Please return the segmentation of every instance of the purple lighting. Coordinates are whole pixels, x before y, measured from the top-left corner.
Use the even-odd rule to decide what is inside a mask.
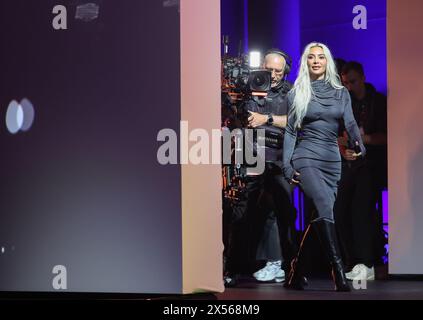
[[[382,193],[382,206],[383,222],[384,226],[386,223],[387,225],[389,220],[388,199],[388,190],[384,189]]]
[[[247,53],[249,50],[249,46],[248,39],[249,41],[248,30],[248,0],[244,0],[244,53]]]
[[[298,187],[294,189],[293,194],[293,204],[297,211],[296,222],[296,228],[297,230],[301,230],[303,229],[302,227],[303,215],[301,202],[300,195],[300,187],[299,189]]]
[[[293,64],[292,66],[292,70],[288,78],[291,82],[295,81],[297,75],[298,61],[300,60],[301,52],[301,27],[300,20],[301,14],[300,1],[286,0],[278,0],[276,8],[274,12],[274,21],[276,21],[277,31],[275,34],[275,42],[277,47],[286,52],[291,56]]]
[[[306,44],[312,41],[320,41],[326,43],[331,49],[335,57],[362,62],[364,66],[367,80],[375,86],[378,91],[386,94],[387,88],[386,28],[386,20],[387,0],[343,0],[320,0],[319,7],[331,8],[331,10],[320,10],[317,15],[315,10],[310,10],[316,3],[310,0],[278,0],[260,1],[259,7],[255,1],[241,0],[222,0],[222,33],[231,36],[231,55],[237,55],[239,39],[243,42],[241,49],[247,55],[251,44],[251,50],[257,46],[262,50],[272,47],[276,47],[288,53],[292,58],[293,62],[291,74],[288,79],[293,82],[297,75],[297,71],[302,50]],[[300,231],[304,230],[304,225],[308,218],[308,204],[304,202],[304,196],[298,187],[294,189],[292,196],[293,203],[297,211],[296,228]],[[367,8],[368,29],[358,30],[354,28],[352,22],[355,16],[352,9],[359,4]],[[385,231],[387,231],[388,219],[388,191],[383,189],[379,205],[378,212],[382,217]]]
[[[331,10],[323,10],[316,14],[314,10],[306,10],[313,6],[314,2],[310,0],[300,0],[300,7],[301,49],[308,43],[314,41],[320,41],[328,45],[335,57],[342,58],[348,61],[353,60],[357,61],[363,64],[364,69],[367,81],[373,84],[379,92],[386,93],[387,89],[387,69],[386,46],[386,0],[362,0],[359,2],[355,0],[321,0],[319,3],[320,7],[331,8]],[[352,22],[355,15],[351,10],[358,4],[365,6],[368,14],[367,18],[368,24],[367,29],[363,30],[357,30],[353,28]]]

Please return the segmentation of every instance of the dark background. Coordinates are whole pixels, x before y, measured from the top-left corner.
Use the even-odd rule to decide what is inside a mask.
[[[387,90],[386,25],[386,0],[322,0],[318,2],[311,0],[221,0],[222,16],[221,15],[222,35],[230,35],[231,43],[230,53],[235,56],[238,52],[238,42],[242,41],[242,52],[246,53],[252,50],[258,50],[263,52],[272,47],[280,48],[289,54],[293,60],[293,69],[288,80],[295,81],[300,58],[303,49],[308,43],[317,41],[322,42],[329,46],[334,57],[358,61],[363,64],[368,81],[374,84],[377,90],[386,94]],[[353,8],[357,5],[363,5],[367,10],[367,29],[357,30],[353,28],[352,21],[357,14],[353,14]]]
[[[177,8],[163,8],[162,1],[153,0],[91,1],[100,4],[100,17],[91,23],[75,19],[75,6],[85,1],[61,1],[1,0],[0,5],[0,160],[0,245],[4,251],[0,256],[0,290],[52,291],[52,270],[55,265],[63,265],[67,268],[68,292],[114,292],[179,293],[182,289],[180,166],[159,166],[156,157],[158,147],[157,134],[161,128],[172,128],[179,132],[180,100],[179,16]],[[31,130],[12,135],[7,131],[4,120],[8,103],[14,99],[18,101],[26,97],[34,104],[35,120]],[[54,30],[52,9],[59,3],[68,8],[68,30]]]

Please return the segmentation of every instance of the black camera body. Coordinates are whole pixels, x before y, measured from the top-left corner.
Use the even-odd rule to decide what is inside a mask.
[[[246,103],[255,97],[265,97],[271,88],[271,72],[265,69],[250,68],[249,63],[249,56],[232,57],[226,56],[222,60],[222,125],[231,129],[238,128],[244,128],[248,127],[248,120],[249,114]]]
[[[222,80],[228,85],[236,92],[242,93],[248,96],[254,95],[254,93],[264,93],[270,90],[272,79],[271,72],[265,69],[250,68],[249,64],[249,60],[248,56],[234,57],[229,57],[225,56],[222,61]]]
[[[222,61],[222,80],[226,80],[226,83],[236,92],[242,93],[248,96],[253,95],[256,93],[264,93],[271,89],[271,72],[265,69],[250,68],[248,56],[242,56],[240,57],[224,57]]]

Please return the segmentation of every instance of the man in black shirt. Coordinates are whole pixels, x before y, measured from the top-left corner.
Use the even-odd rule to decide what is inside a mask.
[[[261,273],[254,273],[255,278],[262,281],[269,280],[284,281],[284,270],[289,269],[290,262],[296,253],[297,247],[296,243],[297,239],[295,227],[296,211],[291,202],[292,186],[287,183],[283,176],[281,168],[282,144],[278,147],[265,146],[265,158],[266,162],[264,174],[258,175],[250,175],[246,177],[246,200],[241,203],[236,210],[241,211],[237,213],[238,220],[232,223],[232,238],[226,265],[229,276],[225,278],[225,285],[230,286],[236,285],[236,275],[245,271],[245,267],[255,260],[258,243],[263,234],[265,224],[272,230],[272,223],[274,224],[276,218],[279,231],[280,245],[284,259],[283,266],[280,260],[280,249],[275,253]],[[264,61],[264,68],[272,72],[272,80],[271,89],[265,98],[253,98],[245,104],[250,112],[249,127],[278,131],[282,141],[287,118],[287,106],[284,98],[291,87],[284,77],[289,73],[291,62],[289,56],[275,48],[267,52]],[[258,210],[258,201],[264,189],[270,192],[273,200],[275,216],[269,216]]]
[[[355,267],[347,274],[347,278],[351,280],[375,280],[374,267],[383,252],[383,233],[381,219],[376,212],[376,205],[382,190],[387,184],[387,101],[385,96],[375,90],[371,84],[365,82],[365,77],[362,65],[356,62],[348,62],[341,71],[343,83],[350,91],[354,116],[360,129],[367,154],[364,159],[352,156],[356,151],[345,136],[339,139],[341,153],[344,159],[342,174],[335,206],[335,210],[339,234],[345,255],[346,262]]]

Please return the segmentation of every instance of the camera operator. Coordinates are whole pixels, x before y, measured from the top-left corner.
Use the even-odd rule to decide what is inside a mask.
[[[289,271],[290,263],[297,249],[297,241],[295,225],[296,211],[291,202],[292,186],[287,183],[282,174],[281,165],[282,145],[270,146],[266,144],[265,149],[266,164],[264,173],[260,175],[248,175],[245,182],[246,190],[246,199],[239,205],[238,210],[242,211],[238,219],[232,226],[232,239],[227,260],[227,275],[225,279],[225,286],[234,286],[237,282],[238,275],[244,271],[245,266],[250,266],[255,261],[258,244],[263,235],[266,223],[270,227],[276,218],[279,231],[280,247],[278,243],[277,248],[282,249],[283,265],[280,256],[280,251],[273,254],[274,258],[269,260],[266,267],[254,274],[257,280],[264,281],[276,280],[283,281],[284,277],[284,269]],[[248,123],[250,128],[258,128],[277,133],[282,141],[284,129],[287,121],[287,105],[285,101],[285,97],[291,86],[285,79],[291,68],[291,58],[281,50],[273,49],[266,52],[263,67],[271,72],[271,88],[267,93],[267,97],[252,97],[246,104],[249,114]],[[274,207],[274,215],[266,215],[258,210],[259,199],[264,189],[271,191]],[[247,271],[251,272],[252,268]]]

